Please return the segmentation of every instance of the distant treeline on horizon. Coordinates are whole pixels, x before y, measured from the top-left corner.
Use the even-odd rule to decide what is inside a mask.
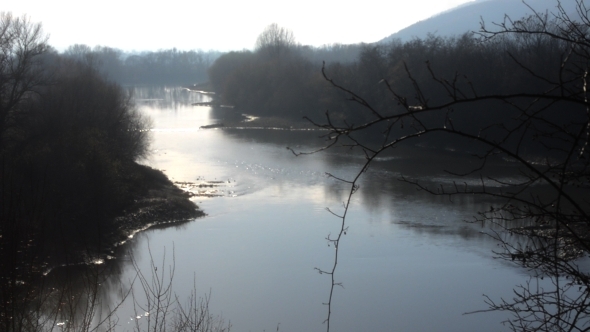
[[[127,52],[106,46],[99,46],[91,47],[80,43],[67,48],[61,55],[89,64],[100,72],[108,79],[123,85],[140,84],[192,84],[207,81],[207,70],[222,53],[217,51],[206,51],[198,50],[182,51],[175,48],[155,51],[133,52]]]
[[[314,49],[286,43],[279,52],[270,50],[273,46],[260,46],[253,51],[246,50],[226,53],[217,58],[209,70],[209,81],[223,103],[234,105],[247,113],[298,118],[305,116],[316,119],[323,118],[327,109],[334,119],[346,119],[358,123],[366,120],[365,113],[358,112],[359,105],[346,100],[346,94],[334,88],[322,74],[322,65],[328,78],[354,92],[374,107],[389,112],[400,111],[400,106],[394,102],[384,80],[399,94],[408,96],[408,103],[414,103],[415,83],[419,83],[422,91],[428,93],[433,103],[442,103],[450,97],[435,79],[456,80],[457,87],[467,90],[475,89],[480,94],[498,94],[516,91],[544,91],[543,80],[531,80],[531,72],[550,77],[561,64],[561,53],[565,47],[556,40],[542,39],[532,37],[515,39],[507,36],[484,42],[478,37],[466,32],[463,36],[445,37],[431,35],[424,39],[417,38],[407,42],[396,40],[386,43],[349,45],[330,48]]]
[[[407,109],[397,101],[391,91],[405,98],[408,105],[419,105],[425,97],[428,105],[441,105],[452,102],[453,96],[449,89],[474,96],[512,94],[518,93],[557,94],[550,83],[562,80],[565,88],[574,88],[578,81],[569,79],[580,60],[578,54],[571,54],[568,62],[563,64],[563,54],[567,54],[569,44],[556,38],[526,34],[505,34],[487,38],[467,33],[460,36],[446,37],[431,35],[425,38],[408,41],[395,40],[385,43],[350,45],[319,49],[302,47],[296,44],[292,36],[275,26],[270,26],[261,36],[254,51],[245,50],[223,54],[214,62],[209,70],[210,83],[221,103],[233,105],[241,112],[261,116],[272,116],[299,119],[304,117],[326,124],[326,113],[329,112],[331,124],[345,127],[368,122],[375,115],[359,102],[351,101],[351,94],[332,85],[332,81],[355,94],[374,109],[385,115],[405,113]],[[491,100],[479,103],[476,111],[472,106],[455,103],[451,109],[442,108],[442,112],[431,112],[419,119],[424,125],[443,123],[451,111],[453,124],[476,132],[490,123],[501,123],[514,116],[510,105]],[[580,119],[564,119],[579,113],[557,109],[554,104],[542,105],[536,105],[552,110],[557,120],[576,121]],[[438,140],[431,144],[441,147],[446,146],[449,142]],[[269,39],[266,33],[275,36]]]
[[[235,52],[224,52],[213,50],[206,51],[196,50],[182,51],[175,48],[155,51],[129,52],[106,46],[98,46],[92,47],[82,44],[76,44],[67,48],[61,55],[89,64],[103,74],[108,79],[123,85],[142,84],[160,84],[181,85],[203,83],[209,80],[208,70],[221,55]],[[365,44],[345,45],[336,44],[316,47],[297,45],[298,53],[314,63],[320,63],[327,60],[331,62],[351,62],[356,60]]]
[[[236,112],[293,119],[307,118],[320,122],[325,121],[326,111],[334,123],[364,123],[372,117],[359,103],[350,102],[350,95],[330,84],[329,79],[355,93],[374,108],[388,115],[405,110],[393,99],[389,88],[406,97],[409,104],[417,103],[417,92],[428,94],[428,103],[439,104],[450,101],[450,96],[440,83],[446,80],[460,90],[472,92],[482,95],[543,92],[550,88],[547,82],[559,80],[556,75],[567,73],[567,68],[561,71],[562,55],[568,45],[554,38],[542,38],[529,35],[512,36],[508,34],[487,40],[469,33],[459,36],[442,37],[433,35],[404,42],[395,40],[384,43],[344,45],[338,44],[315,47],[297,44],[291,31],[273,24],[260,34],[254,49],[228,52],[179,51],[175,49],[135,54],[100,46],[93,48],[79,44],[68,48],[62,55],[90,63],[110,79],[121,84],[191,84],[208,82],[219,102],[235,106]],[[506,107],[493,102],[480,103],[477,113],[458,104],[453,107],[455,125],[471,126],[476,129],[487,123],[500,121],[511,114]],[[438,123],[446,116],[431,116],[422,120],[428,123]],[[573,65],[577,60],[568,62]]]

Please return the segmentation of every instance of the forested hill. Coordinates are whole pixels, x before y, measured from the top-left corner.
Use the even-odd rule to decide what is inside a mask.
[[[388,43],[395,39],[399,39],[404,42],[416,38],[424,39],[430,34],[446,37],[459,36],[467,32],[474,31],[479,31],[481,20],[485,22],[487,28],[495,30],[493,23],[502,23],[506,15],[515,21],[531,14],[531,8],[540,13],[544,14],[548,11],[555,12],[557,3],[553,0],[536,0],[526,1],[526,4],[521,1],[509,0],[477,0],[460,6],[409,26],[379,41],[379,43]],[[575,1],[561,1],[562,5],[566,12],[574,17],[576,16]]]

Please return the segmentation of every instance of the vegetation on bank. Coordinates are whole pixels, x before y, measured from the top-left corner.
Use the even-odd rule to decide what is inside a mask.
[[[474,33],[451,37],[431,36],[406,42],[396,41],[386,44],[355,45],[357,57],[339,61],[343,48],[336,48],[331,52],[322,53],[325,64],[305,51],[310,49],[279,37],[274,43],[283,44],[280,52],[267,51],[276,46],[259,43],[254,51],[237,51],[221,55],[209,69],[210,82],[220,103],[235,106],[237,111],[257,116],[266,116],[296,119],[308,118],[316,122],[325,121],[327,111],[333,124],[361,124],[372,119],[373,113],[354,101],[361,97],[364,104],[391,114],[402,112],[405,107],[390,95],[389,89],[407,97],[406,102],[410,105],[420,102],[421,96],[414,91],[418,81],[422,91],[428,91],[428,103],[440,103],[448,101],[448,90],[439,84],[444,79],[454,88],[488,94],[502,94],[518,91],[525,93],[544,91],[551,88],[550,81],[556,79],[556,73],[546,69],[560,66],[565,44],[558,39],[541,39],[533,35],[502,35],[486,41]],[[499,109],[497,101],[490,100],[479,104],[477,112],[459,103],[452,106],[454,124],[470,124],[474,130],[488,123],[517,115],[506,108]],[[445,119],[439,114],[430,114],[421,119],[430,124],[439,123]],[[449,146],[457,143],[436,139],[428,143],[434,146]],[[355,93],[356,98],[331,85],[329,79]],[[280,28],[272,25],[262,34],[279,34]],[[522,20],[523,25],[534,25],[534,17]],[[571,61],[562,72],[566,73],[573,68],[575,61]],[[578,121],[573,113],[567,113],[568,121]],[[541,79],[534,79],[537,72]]]
[[[150,120],[138,112],[128,92],[106,78],[90,58],[78,59],[69,55],[60,55],[49,46],[40,24],[30,22],[26,16],[16,18],[7,13],[0,13],[0,147],[0,331],[30,330],[17,318],[27,314],[37,299],[35,281],[52,266],[95,260],[109,253],[113,246],[134,231],[154,222],[192,219],[203,214],[184,192],[174,186],[163,173],[136,163],[149,154],[149,138]]]

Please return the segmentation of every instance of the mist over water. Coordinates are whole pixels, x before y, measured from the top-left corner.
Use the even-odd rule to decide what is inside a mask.
[[[231,321],[232,330],[245,331],[279,330],[284,331],[324,331],[330,282],[328,276],[319,274],[314,267],[329,269],[333,260],[334,250],[324,238],[338,231],[339,221],[325,209],[340,212],[348,191],[347,186],[326,176],[326,172],[348,179],[357,172],[363,161],[361,157],[337,149],[312,155],[295,157],[286,147],[309,152],[324,144],[320,132],[237,128],[202,129],[201,126],[222,122],[228,111],[190,105],[208,100],[206,96],[178,88],[136,89],[135,95],[140,111],[154,119],[152,154],[144,163],[162,170],[174,181],[196,184],[215,184],[210,194],[192,198],[208,216],[179,226],[149,230],[136,235],[127,246],[141,271],[150,271],[150,255],[158,263],[165,257],[167,266],[175,262],[174,289],[181,300],[195,285],[198,295],[211,294],[210,311]],[[500,321],[508,317],[500,313],[462,315],[467,312],[486,308],[482,293],[497,299],[511,294],[513,287],[528,278],[523,270],[493,258],[494,241],[485,235],[486,225],[467,223],[476,213],[494,203],[470,196],[459,197],[451,202],[448,198],[431,196],[397,180],[401,175],[433,182],[450,181],[446,174],[429,174],[428,162],[399,153],[379,160],[363,178],[360,191],[355,194],[347,223],[350,229],[342,241],[336,279],[344,287],[335,289],[331,327],[335,331],[502,331]],[[117,314],[123,330],[137,319],[137,312],[127,300]],[[122,263],[120,278],[125,285],[137,273],[130,263]],[[120,260],[129,261],[123,253]]]

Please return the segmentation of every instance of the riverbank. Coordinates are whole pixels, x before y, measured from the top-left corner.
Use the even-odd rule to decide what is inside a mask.
[[[257,116],[245,114],[240,114],[237,112],[231,115],[226,115],[223,119],[223,123],[217,123],[199,127],[205,129],[225,128],[232,129],[258,129],[281,130],[323,130],[321,128],[304,119],[292,119],[280,117],[261,116]]]
[[[119,247],[131,239],[138,233],[154,227],[166,227],[188,222],[206,215],[191,199],[191,193],[181,189],[169,179],[163,172],[144,165],[135,163],[127,168],[126,183],[131,189],[133,198],[132,203],[128,204],[118,213],[112,217],[108,225],[112,225],[110,229],[105,229],[103,234],[95,234],[93,238],[88,238],[83,241],[72,241],[68,249],[69,254],[64,256],[53,254],[51,258],[42,263],[41,271],[46,275],[58,268],[83,265],[101,264],[108,260],[115,259],[120,252]],[[78,245],[74,243],[85,243],[85,245]],[[93,243],[103,244],[97,246]]]
[[[184,222],[205,216],[205,214],[195,203],[190,200],[190,194],[177,186],[162,172],[147,166],[137,164],[134,168],[135,175],[133,183],[138,188],[135,194],[136,198],[132,204],[122,211],[122,215],[115,217],[115,222],[118,226],[113,235],[111,243],[116,246],[122,244],[138,232],[158,225],[173,224]]]
[[[193,103],[192,106],[199,107],[205,106],[225,109],[223,119],[223,123],[219,123],[202,126],[200,127],[204,129],[223,128],[275,129],[286,130],[322,130],[319,127],[314,125],[308,120],[302,118],[298,119],[289,117],[277,116],[263,116],[247,114],[243,114],[241,109],[233,105],[226,105],[217,100],[213,96],[213,101]],[[209,82],[206,82],[183,87],[189,90],[197,93],[215,96],[213,88]]]
[[[204,94],[209,94],[214,95],[215,93],[210,83],[209,82],[205,82],[203,83],[196,84],[185,86],[184,85],[185,88],[190,90],[196,92]]]

